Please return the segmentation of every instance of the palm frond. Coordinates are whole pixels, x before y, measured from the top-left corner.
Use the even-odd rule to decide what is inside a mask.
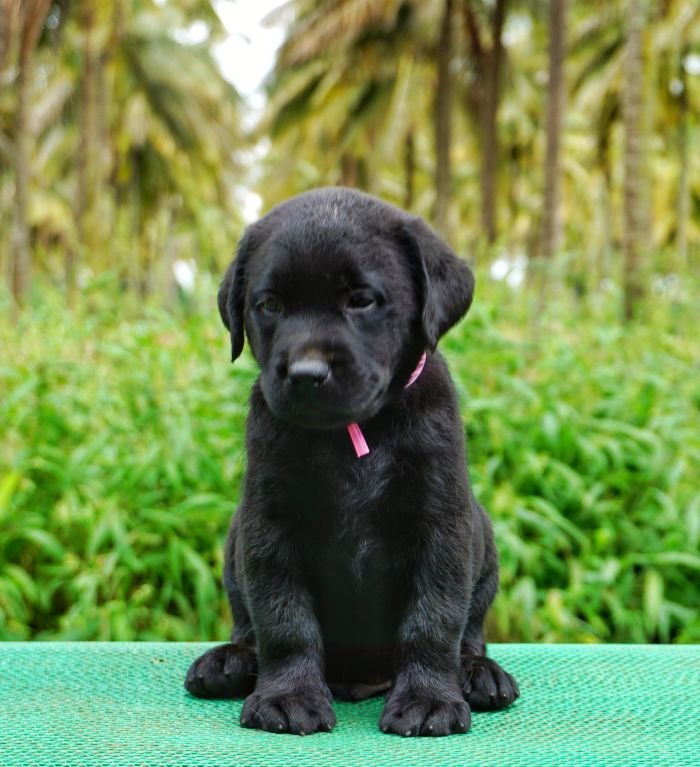
[[[367,30],[386,31],[393,29],[396,25],[400,10],[405,4],[405,0],[337,0],[332,4],[323,4],[317,10],[293,25],[278,55],[278,67],[289,67],[298,65],[317,56],[344,49],[367,33]]]

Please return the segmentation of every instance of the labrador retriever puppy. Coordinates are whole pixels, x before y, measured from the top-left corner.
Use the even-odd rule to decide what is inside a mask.
[[[469,488],[464,435],[449,369],[436,349],[439,338],[468,311],[475,281],[469,267],[421,220],[366,194],[343,188],[324,188],[300,195],[280,205],[247,229],[218,292],[219,311],[230,333],[233,361],[241,354],[246,335],[261,372],[251,394],[246,440],[248,462],[243,494],[226,543],[224,581],[234,618],[232,642],[208,651],[191,665],[184,686],[199,697],[245,697],[240,724],[269,731],[305,734],[333,729],[332,695],[352,701],[387,692],[380,729],[405,736],[435,736],[468,731],[471,709],[488,710],[507,707],[519,694],[515,680],[486,655],[482,623],[499,585],[497,558],[490,521]]]

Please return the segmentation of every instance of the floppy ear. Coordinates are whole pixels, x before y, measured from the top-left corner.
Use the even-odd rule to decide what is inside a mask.
[[[418,283],[422,300],[422,323],[427,345],[433,351],[441,336],[464,316],[471,305],[475,281],[473,273],[466,263],[457,257],[452,250],[422,219],[413,218],[403,228],[404,239]]]
[[[221,283],[217,298],[219,310],[224,324],[230,332],[232,363],[240,356],[244,345],[244,312],[247,264],[249,259],[250,251],[250,236],[244,235],[239,245],[236,258],[229,266]]]

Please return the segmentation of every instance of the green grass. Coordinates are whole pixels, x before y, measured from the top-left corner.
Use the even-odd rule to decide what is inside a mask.
[[[15,328],[4,318],[0,330],[0,639],[225,639],[230,621],[220,580],[223,539],[239,493],[245,459],[242,450],[247,395],[257,371],[248,355],[230,366],[228,340],[209,296],[188,312],[133,306],[101,289],[86,297],[87,307],[74,317],[64,312],[51,292]],[[442,344],[458,386],[469,445],[471,474],[477,495],[494,519],[501,556],[502,588],[489,620],[493,640],[544,641],[700,641],[700,365],[700,341],[688,328],[700,326],[700,313],[691,300],[655,300],[644,321],[623,329],[611,316],[612,297],[600,296],[585,307],[561,297],[532,322],[526,303],[483,277],[473,313]]]

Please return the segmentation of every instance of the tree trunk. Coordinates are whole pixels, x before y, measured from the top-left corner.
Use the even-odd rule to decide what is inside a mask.
[[[644,294],[641,270],[645,262],[649,231],[647,216],[647,179],[645,171],[645,163],[648,152],[645,107],[645,78],[646,60],[644,48],[644,39],[646,19],[645,0],[629,0],[627,7],[627,34],[625,64],[625,82],[623,106],[623,116],[625,135],[624,160],[624,258],[623,281],[624,300],[623,313],[626,320],[632,319],[637,313]]]
[[[83,0],[80,19],[83,36],[83,55],[81,85],[81,103],[78,154],[78,196],[76,208],[76,220],[79,242],[78,250],[68,249],[66,259],[66,283],[68,303],[72,306],[75,300],[77,270],[85,255],[91,253],[96,249],[98,239],[96,213],[98,170],[97,166],[98,132],[98,79],[99,75],[98,56],[94,43],[95,20],[95,7],[89,0]]]
[[[29,140],[29,93],[31,73],[31,55],[23,55],[20,60],[16,83],[15,138],[14,142],[15,162],[14,168],[15,184],[14,215],[11,240],[12,244],[12,259],[11,288],[14,299],[19,308],[23,306],[30,277],[30,268],[29,227],[27,216],[29,177],[30,173]]]
[[[493,243],[497,236],[497,222],[496,209],[499,147],[498,143],[497,116],[501,92],[501,74],[504,55],[502,36],[507,7],[507,0],[496,0],[492,21],[492,45],[485,59],[486,69],[484,76],[483,102],[481,111],[483,155],[481,173],[481,192],[482,226],[489,244]]]
[[[600,260],[598,271],[598,280],[604,280],[610,279],[613,273],[614,222],[613,211],[613,190],[612,171],[611,166],[607,165],[603,168],[603,177],[601,183],[601,196],[602,242]]]
[[[0,0],[0,72],[4,72],[16,54],[15,48],[18,37],[18,31],[20,23],[20,10],[19,3],[15,0]]]
[[[450,155],[451,133],[452,81],[450,69],[451,56],[453,0],[444,0],[444,5],[437,56],[438,74],[435,108],[435,144],[436,158],[435,181],[435,225],[438,232],[448,237],[448,213],[451,189],[451,172]]]
[[[566,9],[566,0],[550,0],[549,27],[549,64],[548,95],[546,125],[546,149],[544,195],[540,250],[540,255],[550,261],[557,253],[560,240],[560,142],[562,123],[564,84],[563,71],[565,51]]]
[[[491,44],[486,46],[483,41],[478,18],[480,13],[474,6],[474,0],[463,0],[462,9],[469,45],[468,54],[473,62],[474,72],[472,86],[467,93],[468,113],[474,116],[481,157],[480,178],[482,231],[488,242],[493,243],[498,233],[496,209],[497,205],[497,195],[499,146],[497,126],[497,114],[501,98],[503,61],[505,57],[502,36],[508,5],[507,0],[496,0],[489,20]]]
[[[688,87],[686,74],[683,61],[688,52],[689,48],[685,45],[681,57],[679,76],[682,86],[682,90],[680,94],[680,112],[678,128],[678,159],[680,170],[678,185],[677,212],[678,218],[676,234],[677,262],[677,268],[683,271],[688,265],[688,243],[687,236],[691,197],[690,192],[690,176],[689,172],[690,158],[689,144],[690,137]]]
[[[359,164],[357,156],[345,151],[341,157],[340,182],[342,186],[349,187],[358,187],[358,168]]]
[[[31,143],[33,138],[30,120],[30,93],[34,52],[47,15],[50,8],[51,0],[26,0],[20,6],[20,37],[16,86],[16,98],[14,132],[14,152],[15,194],[11,240],[12,246],[11,291],[17,307],[21,307],[25,300],[31,273],[31,258],[28,216],[28,200],[31,169]]]
[[[415,140],[412,126],[408,131],[405,139],[404,154],[405,187],[403,204],[406,210],[410,210],[413,205],[415,197]]]

